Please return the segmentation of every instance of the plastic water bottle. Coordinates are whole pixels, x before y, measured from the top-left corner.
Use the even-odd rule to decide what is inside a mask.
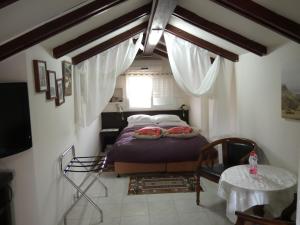
[[[249,158],[249,173],[253,175],[257,175],[257,155],[255,151],[251,151]]]

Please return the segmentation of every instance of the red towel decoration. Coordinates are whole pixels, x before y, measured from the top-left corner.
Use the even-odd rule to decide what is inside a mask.
[[[161,128],[157,127],[145,127],[140,129],[135,131],[136,134],[141,135],[146,135],[157,136],[161,136],[162,131]]]
[[[192,133],[193,129],[190,127],[184,126],[180,126],[182,127],[173,127],[167,130],[167,133],[170,134],[187,134]]]

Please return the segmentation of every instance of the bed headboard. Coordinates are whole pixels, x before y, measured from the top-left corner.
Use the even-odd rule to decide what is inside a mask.
[[[105,112],[101,113],[102,129],[111,128],[120,128],[120,130],[127,126],[127,118],[132,115],[139,114],[155,115],[160,114],[171,114],[179,116],[182,120],[188,123],[189,123],[189,114],[188,110],[155,110],[151,111],[134,111],[114,112]]]

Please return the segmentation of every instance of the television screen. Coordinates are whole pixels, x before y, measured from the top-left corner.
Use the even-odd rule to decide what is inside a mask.
[[[0,105],[1,103],[0,112],[0,158],[14,154],[19,152],[24,151],[32,147],[31,131],[30,118],[29,106],[27,84],[25,83],[0,83]]]

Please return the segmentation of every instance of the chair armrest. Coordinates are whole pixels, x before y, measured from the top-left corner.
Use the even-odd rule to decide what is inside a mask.
[[[224,139],[219,139],[221,140],[217,140],[208,144],[207,144],[202,148],[197,161],[197,171],[204,163],[207,165],[213,166],[215,162],[218,157],[218,153],[215,148],[215,146],[216,146],[223,143],[224,141]]]
[[[235,214],[236,214],[238,218],[236,224],[237,225],[244,225],[246,221],[247,222],[250,222],[261,225],[296,225],[296,223],[295,222],[279,220],[266,218],[261,217],[253,215],[250,215],[242,212],[236,211]]]

